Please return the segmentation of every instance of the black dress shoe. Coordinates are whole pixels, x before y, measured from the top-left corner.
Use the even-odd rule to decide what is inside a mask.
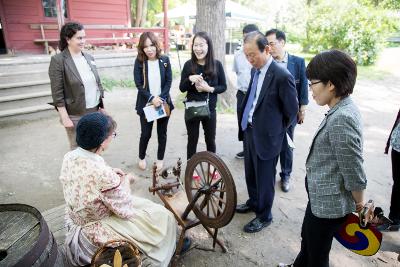
[[[244,226],[243,231],[249,233],[253,233],[261,231],[264,228],[270,225],[272,221],[273,220],[267,221],[263,221],[259,218],[256,218],[254,219]]]
[[[240,204],[236,206],[236,209],[235,209],[237,213],[247,213],[254,210],[249,206],[248,207],[247,203],[243,203],[245,204]]]
[[[287,192],[289,192],[290,188],[290,184],[289,180],[281,180],[281,187],[282,191],[286,193]]]
[[[244,159],[244,151],[240,151],[242,152],[237,153],[235,157],[238,159]]]
[[[180,253],[181,255],[185,253],[189,250],[190,247],[192,242],[190,238],[188,237],[184,237],[183,245]]]

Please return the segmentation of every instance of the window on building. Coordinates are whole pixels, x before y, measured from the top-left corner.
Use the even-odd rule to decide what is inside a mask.
[[[57,1],[59,0],[42,0],[43,10],[44,8],[44,13],[45,17],[57,17]],[[67,10],[67,0],[61,0],[61,3],[64,16],[66,18],[68,17]]]

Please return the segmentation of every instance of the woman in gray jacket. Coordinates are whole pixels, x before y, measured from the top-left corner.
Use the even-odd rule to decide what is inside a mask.
[[[337,50],[330,50],[316,55],[308,65],[306,72],[313,98],[319,106],[329,105],[329,109],[314,136],[306,162],[306,188],[309,200],[306,210],[301,233],[302,240],[301,249],[293,265],[300,267],[324,267],[329,266],[329,255],[334,234],[340,227],[345,220],[347,214],[361,210],[364,204],[364,192],[367,182],[363,166],[363,158],[362,154],[363,144],[362,125],[360,112],[349,96],[352,92],[356,81],[357,69],[355,62],[346,54]]]

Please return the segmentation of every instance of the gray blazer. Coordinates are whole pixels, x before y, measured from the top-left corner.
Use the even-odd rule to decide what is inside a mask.
[[[71,115],[81,115],[85,114],[86,107],[85,96],[85,89],[82,80],[68,49],[66,48],[59,54],[52,57],[49,68],[49,76],[50,78],[53,103],[49,103],[57,107],[61,107],[65,106],[68,114]],[[104,91],[92,56],[84,52],[83,54],[95,76],[98,87],[100,91],[100,102],[99,106],[103,107],[102,99],[104,96]]]
[[[319,218],[339,218],[355,211],[355,203],[352,197],[351,191],[361,191],[366,188],[367,181],[363,166],[363,158],[362,154],[363,144],[362,125],[360,112],[353,102],[350,97],[346,97],[336,104],[333,108],[329,110],[324,119],[321,123],[314,136],[306,162],[307,186],[312,213]]]

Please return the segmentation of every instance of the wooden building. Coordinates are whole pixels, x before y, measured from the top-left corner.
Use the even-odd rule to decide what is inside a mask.
[[[56,48],[59,37],[59,30],[64,22],[71,21],[77,21],[83,24],[85,28],[88,43],[101,45],[102,44],[111,44],[125,42],[136,42],[139,34],[145,30],[158,32],[159,36],[163,38],[164,47],[168,48],[168,32],[167,27],[149,28],[143,29],[131,27],[130,0],[25,0],[21,1],[11,0],[0,0],[0,53],[42,53],[48,45]],[[164,6],[164,12],[167,13],[167,0],[163,0]],[[167,25],[167,18],[164,18],[164,25]]]

